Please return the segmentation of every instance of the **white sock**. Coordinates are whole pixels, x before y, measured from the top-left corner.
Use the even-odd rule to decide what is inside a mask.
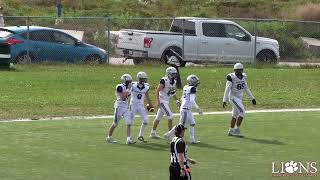
[[[144,136],[144,132],[145,128],[146,125],[142,123],[141,127],[140,128],[139,137],[142,136],[143,137]]]
[[[131,140],[131,137],[127,137],[127,141]]]
[[[194,126],[190,126],[189,128],[191,128],[189,130],[190,134],[190,138],[191,140],[195,140],[194,133]]]
[[[151,133],[155,133],[157,131],[152,129],[151,132]]]
[[[173,136],[175,132],[175,127],[177,126],[174,126],[171,130],[167,132],[167,133],[169,137]]]

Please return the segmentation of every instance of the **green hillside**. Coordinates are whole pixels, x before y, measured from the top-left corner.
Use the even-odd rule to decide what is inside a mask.
[[[297,7],[312,3],[313,5],[320,4],[320,0],[243,0],[239,1],[233,0],[89,0],[62,0],[63,6],[63,12],[64,16],[100,16],[135,17],[163,17],[186,16],[217,17],[255,17],[255,15],[259,18],[292,18],[295,13],[296,13]],[[17,16],[56,16],[56,0],[0,0],[0,5],[4,6],[6,10],[6,15]]]

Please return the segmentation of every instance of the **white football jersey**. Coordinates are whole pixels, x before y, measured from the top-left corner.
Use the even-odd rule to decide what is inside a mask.
[[[160,82],[160,83],[164,85],[164,87],[159,93],[160,98],[160,102],[164,102],[169,103],[170,97],[171,96],[175,95],[176,84],[176,80],[171,81],[168,77],[163,77]]]
[[[196,88],[195,86],[185,85],[183,89],[183,94],[181,98],[182,103],[181,105],[181,109],[184,109],[191,110],[194,105],[195,101],[193,100],[191,100],[190,96],[191,94],[195,94],[196,96]]]
[[[245,73],[241,74],[243,75],[241,79],[237,77],[235,73],[229,73],[227,76],[226,90],[224,96],[224,102],[226,102],[228,98],[231,99],[233,99],[233,97],[238,97],[236,98],[242,99],[243,95],[243,91],[246,91],[247,94],[250,100],[254,99],[254,98],[247,85],[247,81],[246,83],[247,77]],[[231,87],[228,87],[229,86]]]
[[[142,86],[138,84],[140,83],[136,82],[134,82],[132,83],[131,92],[131,105],[135,105],[140,104],[144,105],[144,101],[145,95],[149,90],[150,88],[148,83],[144,83],[144,85]]]
[[[124,108],[128,108],[128,98],[124,99],[126,100],[121,99],[121,98],[120,94],[125,91],[129,92],[130,95],[130,89],[126,89],[128,88],[126,86],[122,84],[118,84],[116,87],[115,96],[116,94],[116,99],[114,107],[116,108],[119,107]]]

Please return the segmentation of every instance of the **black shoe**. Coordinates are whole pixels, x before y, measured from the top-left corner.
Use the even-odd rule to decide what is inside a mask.
[[[144,143],[147,143],[147,141],[145,141],[143,136],[139,136],[138,139],[140,141]]]

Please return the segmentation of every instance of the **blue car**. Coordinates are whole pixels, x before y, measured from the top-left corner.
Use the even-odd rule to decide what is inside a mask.
[[[27,26],[12,26],[10,27],[0,27],[0,50],[6,47],[10,50],[9,57],[13,63],[27,63],[30,59],[32,63],[33,62],[49,61],[72,62],[81,61],[89,63],[103,63],[107,60],[107,55],[106,51],[98,47],[82,42],[68,34],[56,29],[44,27],[29,26],[29,34]],[[7,57],[4,53],[0,52],[0,56],[2,53],[2,57]],[[29,53],[27,53],[27,49],[29,49]]]

